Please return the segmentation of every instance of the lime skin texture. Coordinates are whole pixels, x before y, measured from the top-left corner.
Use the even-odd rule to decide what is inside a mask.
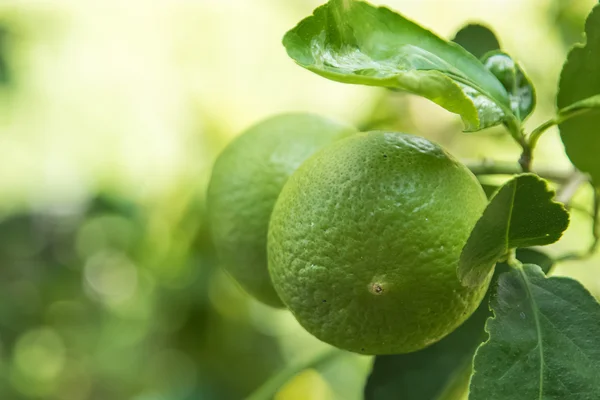
[[[468,318],[479,305],[489,285],[489,278],[481,287],[462,287],[456,272],[461,251],[471,231],[487,204],[486,196],[473,174],[463,165],[439,146],[421,137],[400,133],[379,131],[357,134],[332,144],[308,159],[290,178],[281,192],[272,214],[268,238],[269,269],[277,294],[305,329],[321,340],[337,347],[362,354],[397,354],[417,351],[443,338]]]
[[[276,200],[283,186],[289,177],[307,158],[327,144],[356,132],[355,128],[317,115],[302,113],[291,113],[272,117],[250,128],[231,142],[219,156],[214,166],[207,193],[207,204],[211,231],[217,254],[222,265],[244,290],[263,303],[275,307],[284,307],[274,289],[268,273],[266,244],[269,219]]]

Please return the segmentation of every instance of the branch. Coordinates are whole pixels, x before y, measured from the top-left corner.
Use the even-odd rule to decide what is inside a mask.
[[[594,187],[594,199],[593,222],[593,234],[594,240],[588,252],[593,253],[597,250],[600,245],[600,187]]]
[[[481,160],[464,160],[462,161],[471,171],[474,175],[515,175],[523,172],[522,168],[518,163],[501,161],[497,161],[486,159]],[[565,182],[570,178],[570,173],[566,171],[549,167],[542,168],[536,168],[533,172],[545,179],[560,183]]]
[[[593,239],[591,244],[587,250],[583,252],[577,253],[569,253],[562,256],[556,258],[557,262],[567,261],[582,260],[587,259],[593,256],[600,246],[600,187],[594,187],[594,203],[593,216],[592,229]]]
[[[557,192],[556,200],[568,206],[571,200],[581,185],[588,182],[588,177],[584,174],[576,170],[572,174],[564,184],[560,188]]]

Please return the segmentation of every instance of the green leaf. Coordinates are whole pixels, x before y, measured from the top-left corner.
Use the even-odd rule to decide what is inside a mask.
[[[485,26],[480,24],[468,24],[457,32],[453,40],[453,41],[461,46],[479,59],[487,53],[491,51],[500,49],[500,45],[498,40],[492,30]]]
[[[485,193],[487,198],[489,199],[498,191],[499,187],[499,186],[495,184],[491,184],[483,183],[480,182],[481,185]]]
[[[556,242],[562,235],[569,223],[569,214],[563,205],[552,200],[555,194],[547,185],[546,181],[533,174],[524,174],[516,177],[504,184],[491,200],[470,235],[465,246],[462,251],[458,268],[458,276],[465,285],[480,285],[492,270],[496,262],[506,255],[510,249],[521,247],[541,246]]]
[[[510,101],[510,106],[513,113],[518,118],[523,121],[531,114],[535,107],[536,103],[536,96],[534,86],[523,70],[520,64],[516,62],[507,54],[501,51],[493,51],[488,53],[481,59],[485,67],[502,83],[508,94]]]
[[[417,400],[426,399],[437,400],[457,398],[449,395],[458,391],[458,399],[467,389],[472,359],[476,349],[486,338],[483,327],[489,315],[488,302],[483,302],[473,315],[455,331],[440,341],[418,352],[398,355],[376,356],[372,372],[368,379],[365,389],[365,400],[385,400],[390,399]]]
[[[580,283],[568,278],[556,277],[546,278],[538,266],[528,264],[500,276],[497,293],[491,304],[495,317],[488,320],[485,328],[490,337],[477,351],[474,361],[474,372],[470,385],[470,400],[485,400],[501,398],[515,400],[549,399],[564,400],[597,400],[600,392],[600,347],[597,342],[600,335],[600,305]]]
[[[485,298],[472,316],[456,330],[440,341],[420,351],[408,354],[377,356],[371,373],[365,387],[365,400],[397,400],[402,393],[402,400],[447,400],[462,399],[467,389],[472,368],[472,359],[478,346],[488,338],[484,328],[486,320],[492,315],[489,309],[489,299],[499,275],[509,270],[508,265],[500,263]],[[552,264],[552,260],[541,252],[531,249],[518,249],[517,258],[523,263],[541,260],[547,272]]]
[[[366,2],[351,0],[332,0],[315,10],[313,15],[305,19],[285,35],[283,42],[290,57],[303,67],[329,79],[345,83],[379,86],[402,90],[425,97],[463,118],[467,131],[475,131],[504,122],[514,125],[516,118],[510,110],[510,100],[502,84],[472,55],[460,46],[446,41],[402,16],[384,7],[376,7]]]
[[[534,264],[540,267],[545,274],[546,274],[551,270],[554,265],[555,261],[549,256],[543,252],[533,248],[521,248],[516,250],[516,257],[521,263],[526,264]]]
[[[570,52],[561,74],[557,103],[558,109],[564,109],[576,102],[600,94],[600,5],[594,8],[586,22],[586,34],[587,40],[585,46],[577,45]],[[567,155],[575,166],[582,171],[590,174],[596,186],[600,186],[600,162],[598,162],[598,154],[600,154],[600,109],[596,108],[596,112],[589,112],[563,122],[559,126],[561,136]]]

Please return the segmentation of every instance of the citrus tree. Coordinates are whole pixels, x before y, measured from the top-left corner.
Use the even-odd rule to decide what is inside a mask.
[[[346,125],[313,115],[286,115],[273,118],[250,129],[225,150],[217,162],[209,188],[208,200],[215,243],[228,271],[251,295],[271,306],[288,308],[307,331],[340,349],[377,356],[363,394],[368,399],[462,399],[483,400],[494,399],[599,399],[600,395],[600,305],[580,283],[570,278],[549,276],[556,262],[591,257],[600,242],[600,6],[596,6],[586,22],[586,42],[574,47],[568,55],[559,82],[555,117],[527,133],[523,124],[536,108],[536,93],[522,66],[502,50],[493,32],[481,25],[468,25],[449,42],[390,9],[355,0],[330,0],[285,35],[283,43],[290,57],[301,67],[340,83],[379,86],[424,97],[462,118],[466,134],[501,125],[521,148],[517,168],[491,162],[467,167],[434,142],[410,134],[382,131],[357,133]],[[590,248],[552,259],[538,248],[558,241],[568,226],[571,197],[580,185],[592,186]],[[576,171],[566,178],[536,172],[533,163],[536,146],[545,131],[558,125],[564,148]],[[255,399],[267,398],[304,364],[275,377],[253,395]],[[511,175],[510,179],[486,195],[475,175],[490,173]],[[327,361],[328,355],[310,361],[309,365]],[[553,189],[558,183],[561,196],[557,198]],[[471,41],[473,31],[480,40]]]

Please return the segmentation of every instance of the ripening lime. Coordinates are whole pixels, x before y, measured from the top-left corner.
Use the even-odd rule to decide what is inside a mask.
[[[318,338],[340,348],[364,354],[391,354],[417,351],[439,340],[456,328],[476,310],[490,282],[475,288],[463,287],[458,280],[456,270],[462,248],[486,204],[486,197],[479,183],[467,168],[437,145],[423,138],[407,134],[387,132],[371,132],[356,135],[333,144],[308,159],[290,178],[281,193],[272,214],[268,240],[269,269],[277,293],[303,327]]]
[[[355,132],[354,128],[316,115],[299,113],[279,115],[257,124],[235,139],[219,156],[214,167],[207,195],[209,221],[214,242],[221,263],[245,290],[259,300],[271,306],[279,307],[283,305],[272,287],[267,266],[266,245],[269,220],[274,205],[283,185],[300,164],[320,148],[340,138]]]

